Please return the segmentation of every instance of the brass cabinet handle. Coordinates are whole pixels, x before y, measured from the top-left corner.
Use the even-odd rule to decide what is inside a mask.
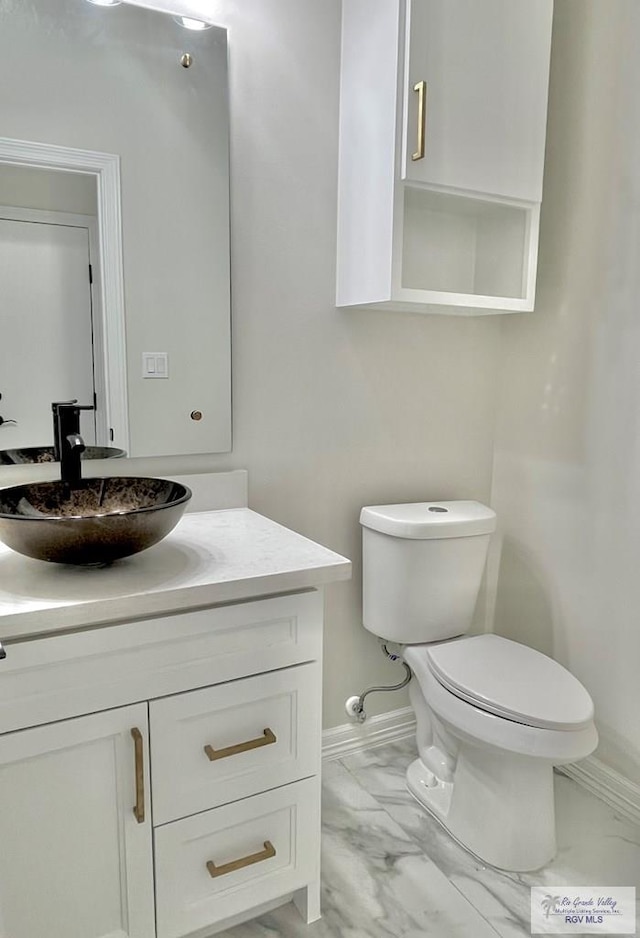
[[[265,841],[263,850],[248,856],[230,862],[217,867],[213,861],[208,861],[206,865],[209,873],[212,878],[224,875],[235,871],[256,863],[269,859],[276,856],[276,851],[270,841]]]
[[[136,803],[133,809],[134,816],[139,824],[144,823],[145,819],[145,800],[144,777],[144,759],[143,736],[139,729],[135,727],[131,729],[131,735],[134,741],[135,747],[135,775],[136,797]]]
[[[210,745],[205,745],[204,750],[210,761],[214,761],[272,744],[276,742],[277,738],[270,728],[265,728],[262,736],[248,741],[217,750]]]
[[[423,80],[418,82],[414,86],[413,91],[418,93],[417,141],[417,150],[412,155],[412,160],[415,161],[423,159],[425,155],[426,108],[427,82]]]

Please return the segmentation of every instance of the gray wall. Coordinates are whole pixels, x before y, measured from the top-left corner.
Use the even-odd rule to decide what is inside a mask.
[[[234,450],[232,454],[133,461],[138,470],[160,474],[238,467],[249,469],[251,507],[354,559],[354,580],[327,589],[325,681],[325,727],[345,723],[344,699],[369,684],[396,680],[399,668],[382,660],[377,641],[361,627],[359,509],[366,504],[436,498],[490,498],[500,323],[498,318],[439,317],[334,308],[340,8],[339,0],[308,4],[293,0],[241,0],[224,4],[222,25],[229,27],[231,102],[231,142]],[[407,704],[403,694],[372,698],[371,714]]]
[[[240,0],[224,7],[231,32],[233,122],[236,460],[250,469],[252,504],[354,558],[354,582],[329,590],[325,690],[326,726],[343,722],[341,699],[364,683],[393,676],[393,667],[379,664],[375,644],[360,628],[358,507],[367,502],[442,496],[490,498],[500,517],[505,549],[493,553],[489,599],[496,600],[496,630],[556,656],[584,681],[594,697],[601,740],[598,756],[630,778],[640,783],[639,661],[640,453],[639,317],[640,143],[640,11],[636,0],[556,0],[548,137],[536,313],[470,322],[359,312],[336,312],[332,305],[339,3],[300,4],[290,0]],[[183,0],[193,16],[212,9],[208,0]],[[372,709],[389,710],[400,702],[397,695],[372,700]],[[489,493],[497,400],[493,492]]]
[[[229,28],[231,116],[231,143],[234,450],[231,456],[139,462],[144,469],[161,465],[166,473],[196,469],[247,467],[251,507],[353,559],[353,581],[327,589],[324,707],[324,726],[345,724],[344,700],[369,684],[398,681],[400,668],[384,661],[375,638],[361,626],[360,509],[363,505],[434,498],[490,498],[500,324],[498,319],[410,315],[334,308],[340,15],[340,0],[302,4],[297,0],[243,0],[219,5],[218,23]],[[369,713],[375,714],[408,704],[405,693],[370,697]],[[196,14],[212,7],[204,0],[185,0],[185,8]]]
[[[232,247],[234,444],[233,457],[216,463],[249,468],[251,507],[354,559],[354,580],[328,589],[325,674],[325,726],[345,723],[344,699],[367,684],[395,680],[399,667],[384,663],[375,639],[361,628],[359,511],[362,505],[429,498],[462,497],[489,499],[499,325],[493,318],[467,319],[336,309],[334,305],[340,2],[301,3],[297,0],[246,0],[228,5],[232,114]],[[406,698],[398,694],[371,699],[372,714],[404,705]]]
[[[640,685],[637,672],[640,659],[640,446],[640,318],[637,311],[640,292],[640,60],[636,51],[640,29],[640,8],[636,0],[556,0],[537,312],[504,322],[503,372],[496,440],[493,504],[499,515],[504,541],[498,576],[496,630],[555,656],[583,681],[593,696],[601,741],[597,756],[640,784]]]

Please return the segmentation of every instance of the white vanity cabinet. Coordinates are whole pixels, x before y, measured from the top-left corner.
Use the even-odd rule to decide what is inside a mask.
[[[320,916],[320,790],[323,585],[350,577],[350,561],[244,507],[188,513],[161,545],[110,567],[82,569],[27,560],[0,544],[0,642],[7,657],[0,657],[0,938],[205,938],[291,898],[307,923]]]
[[[308,921],[319,916],[319,781],[321,734],[322,593],[312,590],[291,594],[7,644],[0,675],[0,938],[181,938],[188,935],[208,935],[283,897],[292,896]]]
[[[534,305],[539,217],[542,189],[553,0],[375,0],[343,0],[343,23],[339,171],[337,304],[426,312],[483,313],[531,310]]]

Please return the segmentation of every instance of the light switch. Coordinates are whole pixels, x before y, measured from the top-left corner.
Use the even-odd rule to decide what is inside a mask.
[[[168,353],[164,352],[144,352],[142,355],[142,374],[143,378],[168,378]]]

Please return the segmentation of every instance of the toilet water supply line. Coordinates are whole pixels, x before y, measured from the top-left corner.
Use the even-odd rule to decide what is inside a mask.
[[[349,717],[357,722],[362,723],[366,720],[367,715],[364,709],[364,700],[370,694],[376,692],[383,692],[400,690],[410,683],[412,676],[412,672],[408,664],[402,660],[400,656],[389,651],[387,647],[386,643],[381,643],[381,648],[384,655],[390,660],[395,662],[400,660],[405,670],[405,676],[402,681],[394,685],[382,686],[376,686],[365,689],[360,696],[353,696],[348,698],[345,703],[345,710]]]

